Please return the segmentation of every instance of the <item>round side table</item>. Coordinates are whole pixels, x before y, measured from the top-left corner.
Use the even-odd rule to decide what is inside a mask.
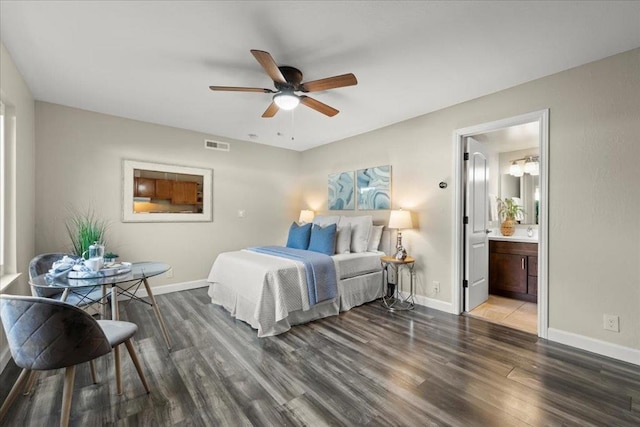
[[[380,258],[383,270],[382,281],[383,298],[382,296],[382,305],[390,311],[403,310],[413,310],[415,305],[414,298],[414,269],[415,259],[411,257],[407,257],[403,260],[399,260],[392,256],[384,256]],[[409,270],[410,281],[409,292],[407,296],[403,299],[401,290],[402,286],[401,271],[403,268]],[[395,274],[397,284],[394,285],[395,289],[389,287],[386,291],[385,288],[385,280],[387,285],[392,285],[388,281],[389,268],[392,268]],[[391,292],[387,293],[390,288]]]

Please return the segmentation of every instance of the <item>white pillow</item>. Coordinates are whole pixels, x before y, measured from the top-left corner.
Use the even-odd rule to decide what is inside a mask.
[[[319,216],[315,216],[313,220],[313,224],[319,225],[319,226],[324,228],[325,227],[332,224],[338,224],[339,222],[340,217],[336,215],[317,215]]]
[[[351,237],[351,224],[347,223],[346,224],[338,225],[336,237],[336,242],[335,253],[337,254],[350,253]]]
[[[369,216],[359,216],[351,217],[341,216],[338,224],[339,226],[349,223],[351,226],[351,243],[350,248],[351,252],[357,253],[366,252],[367,249],[372,226],[372,216],[368,215]]]
[[[372,226],[371,234],[369,239],[367,251],[372,252],[377,252],[378,250],[384,226],[376,226]]]

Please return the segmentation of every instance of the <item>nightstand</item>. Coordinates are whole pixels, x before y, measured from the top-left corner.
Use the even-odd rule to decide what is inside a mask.
[[[381,262],[383,270],[382,281],[382,291],[383,289],[382,305],[390,311],[403,310],[411,310],[415,307],[414,296],[414,267],[415,259],[411,257],[407,257],[403,260],[399,260],[392,256],[382,256]],[[401,294],[402,282],[401,274],[403,268],[409,271],[410,280],[409,293],[407,297],[403,299]],[[389,268],[393,269],[397,283],[394,285],[388,283]],[[385,280],[387,283],[387,289],[385,289]],[[386,291],[391,291],[388,295]]]

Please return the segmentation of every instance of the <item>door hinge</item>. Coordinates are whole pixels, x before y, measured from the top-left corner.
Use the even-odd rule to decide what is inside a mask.
[[[465,225],[469,223],[469,218],[468,216],[464,216],[463,219],[463,224],[465,224]]]
[[[468,280],[463,280],[463,288],[468,288]]]
[[[464,159],[465,161],[469,160],[469,154],[470,153],[466,152],[464,154]]]

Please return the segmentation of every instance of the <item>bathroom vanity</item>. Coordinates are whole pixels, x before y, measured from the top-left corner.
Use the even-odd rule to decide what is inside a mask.
[[[507,237],[498,233],[493,236],[489,235],[489,293],[531,302],[537,302],[538,268],[538,248],[537,237],[521,236],[516,235]]]

